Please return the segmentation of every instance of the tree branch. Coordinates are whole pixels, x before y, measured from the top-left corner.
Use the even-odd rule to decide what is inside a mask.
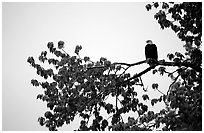
[[[152,66],[151,66],[143,71],[137,74],[136,74],[132,77],[122,82],[122,83],[120,81],[119,85],[122,84],[126,83],[133,79],[134,79],[141,76],[146,73],[152,69],[153,69],[158,65],[154,65]]]
[[[114,63],[112,64],[119,65],[125,65],[129,67],[136,65],[139,65],[143,63],[146,63],[146,60],[142,60],[144,61],[140,61],[135,63],[130,64],[128,63],[116,63],[118,62]]]
[[[66,52],[62,47],[62,51],[68,55],[69,56],[68,52],[67,54]]]
[[[169,66],[178,66],[178,67],[182,66],[189,67],[193,69],[198,72],[202,72],[202,68],[201,67],[197,67],[194,65],[190,63],[184,62],[177,62],[179,63],[173,62],[165,62],[165,60],[160,60],[159,62],[158,60],[158,65]]]
[[[122,84],[129,82],[131,80],[139,77],[146,73],[152,69],[153,69],[157,66],[159,65],[166,66],[176,66],[180,67],[181,66],[190,67],[196,71],[198,72],[202,72],[202,68],[191,65],[193,64],[182,62],[177,62],[179,63],[171,62],[165,62],[165,60],[159,60],[156,65],[151,66],[143,71],[126,80],[121,83],[118,83],[119,85]],[[125,63],[116,63],[114,64],[127,65],[129,69],[130,66],[138,65],[146,62],[146,60],[143,61],[142,61],[135,63],[131,64]]]
[[[194,65],[190,63],[184,62],[177,62],[179,63],[173,62],[167,62],[164,60],[159,60],[157,63],[157,65],[170,66],[181,66],[190,67],[195,70],[199,72],[202,72],[202,68],[201,67],[197,67]],[[142,63],[146,63],[146,60],[142,60],[144,61],[140,61],[135,63],[130,64],[128,63],[116,63],[118,62],[114,63],[112,64],[119,65],[125,65],[129,67],[142,64]]]

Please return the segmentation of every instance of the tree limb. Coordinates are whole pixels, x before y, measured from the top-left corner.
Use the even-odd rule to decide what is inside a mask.
[[[125,65],[129,67],[136,65],[139,65],[143,63],[146,63],[146,60],[142,60],[144,61],[140,61],[135,63],[130,64],[128,63],[116,63],[118,62],[114,63],[112,64],[119,65]]]
[[[152,69],[153,69],[158,65],[154,65],[152,66],[151,66],[143,71],[137,74],[136,74],[132,77],[122,82],[122,83],[120,81],[119,85],[122,84],[126,83],[133,79],[134,79],[141,76],[146,73]]]
[[[161,61],[158,61],[158,65],[169,66],[178,66],[178,67],[182,66],[189,67],[193,69],[198,72],[202,72],[202,68],[200,67],[198,67],[190,63],[184,62],[177,62],[179,63],[173,62],[167,62],[163,60],[159,60]]]
[[[197,67],[194,65],[190,63],[184,62],[177,62],[179,63],[173,62],[167,62],[164,60],[159,60],[157,63],[157,65],[170,66],[181,66],[190,67],[198,72],[202,72],[202,68],[201,67]],[[118,62],[114,63],[112,64],[119,65],[125,65],[129,67],[142,64],[142,63],[146,63],[146,60],[142,60],[144,61],[140,61],[135,63],[130,64],[128,63],[116,63]]]
[[[143,71],[126,80],[121,83],[118,83],[119,85],[122,84],[129,82],[131,80],[139,77],[146,73],[152,69],[153,69],[157,66],[159,65],[166,66],[176,66],[180,67],[181,66],[190,67],[196,71],[198,72],[202,72],[202,68],[193,66],[192,64],[183,62],[176,63],[174,62],[165,62],[165,60],[161,60],[156,63],[158,64],[156,64],[152,66],[151,66]],[[115,64],[127,65],[129,69],[130,66],[138,65],[146,62],[146,60],[143,60],[145,61],[141,61],[136,63],[131,64],[125,63],[117,63]]]

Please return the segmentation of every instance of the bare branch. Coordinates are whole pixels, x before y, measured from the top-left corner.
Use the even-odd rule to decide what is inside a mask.
[[[160,60],[159,62],[158,60],[158,65],[169,66],[176,66],[181,67],[182,66],[189,67],[193,69],[198,72],[202,72],[202,68],[201,67],[197,67],[194,65],[190,63],[184,62],[174,63],[176,62],[165,62],[165,60]]]
[[[62,47],[62,51],[68,55],[70,54],[66,53],[66,52]]]
[[[146,63],[146,60],[142,60],[144,61],[140,61],[135,63],[130,64],[126,63],[116,63],[118,62],[114,63],[112,64],[119,65],[125,65],[130,67],[135,65],[139,65],[143,63]]]
[[[157,88],[155,89],[163,95],[166,95],[164,93]]]
[[[118,84],[123,84],[127,82],[131,81],[131,80],[141,76],[146,73],[152,69],[153,69],[158,65],[154,65],[152,66],[151,66],[143,71],[137,74],[136,74],[132,77],[126,80],[121,83]]]

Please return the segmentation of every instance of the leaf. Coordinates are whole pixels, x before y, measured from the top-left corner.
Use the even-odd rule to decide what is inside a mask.
[[[116,70],[121,70],[122,66],[121,68],[121,65],[117,65],[119,66],[116,66]]]
[[[146,94],[142,96],[143,100],[146,101],[144,100],[149,100],[149,96]]]
[[[55,50],[54,53],[57,57],[60,57],[62,53],[59,51]]]
[[[180,52],[175,52],[175,55],[181,59],[185,58],[184,57]]]
[[[162,7],[164,9],[170,8],[169,7],[169,5],[167,3],[163,2]]]
[[[108,114],[111,113],[112,109],[113,109],[113,105],[108,103],[108,104],[105,105],[105,108]]]
[[[104,119],[102,122],[102,127],[105,128],[108,126],[108,121]]]
[[[48,48],[51,49],[55,46],[54,45],[53,42],[49,42],[47,45]]]
[[[43,96],[42,99],[44,101],[48,101],[49,100],[48,96]]]
[[[159,71],[162,76],[165,72],[166,68],[164,67],[159,67],[158,71]],[[157,87],[158,89],[158,86]]]
[[[42,82],[41,85],[43,89],[48,88],[49,87],[49,83],[46,81],[47,82]]]
[[[38,98],[41,99],[42,99],[43,95],[44,94],[38,94],[37,96],[37,100]]]
[[[39,86],[39,82],[36,80],[32,79],[31,82],[32,85],[35,86]]]
[[[172,24],[171,26],[172,30],[176,33],[180,30],[180,27],[176,25]]]
[[[31,65],[34,64],[35,64],[34,58],[32,57],[28,57],[27,62],[31,64]]]
[[[111,62],[109,61],[105,61],[104,64],[105,67],[108,68],[111,66]]]
[[[148,115],[150,116],[154,116],[154,112],[152,111],[148,111]]]
[[[181,59],[177,58],[174,58],[173,60],[176,64],[181,62]]]
[[[49,70],[46,70],[47,76],[48,74],[51,78],[52,74],[53,76],[54,74],[52,69],[47,69]]]
[[[141,108],[145,113],[148,109],[148,106],[146,105],[142,105]]]
[[[152,99],[151,101],[151,105],[154,106],[158,101],[158,99]]]
[[[134,117],[128,117],[128,125],[132,126],[133,125],[136,123],[136,119],[135,121]]]
[[[157,73],[157,70],[155,69],[151,72],[153,72],[153,74]]]
[[[52,117],[52,113],[50,111],[46,111],[48,112],[45,112],[44,116],[47,118],[51,118]]]
[[[156,9],[159,5],[158,2],[156,2],[153,4]]]
[[[165,109],[161,109],[163,110],[160,110],[160,114],[162,115],[166,113],[167,111]]]
[[[85,62],[89,61],[91,59],[89,57],[85,56],[84,59]]]
[[[125,75],[124,73],[124,78],[128,78],[127,79],[131,76],[130,73],[126,73]]]
[[[39,124],[42,126],[44,125],[45,119],[46,118],[40,117],[38,119]]]
[[[147,4],[146,7],[147,11],[151,10],[151,6],[152,8],[151,4]]]
[[[157,83],[153,83],[152,86],[153,89],[157,89],[158,88],[158,84]]]
[[[141,115],[145,112],[143,110],[139,109],[138,112],[139,115]]]
[[[58,48],[61,49],[64,47],[64,42],[63,41],[59,41],[58,44]]]
[[[49,102],[48,104],[47,102],[47,107],[51,109],[52,110],[54,106],[54,103],[53,102]]]
[[[75,49],[75,53],[78,55],[79,55],[79,51],[83,48],[82,47],[81,45],[77,45]]]
[[[167,57],[170,59],[168,60],[172,60],[174,58],[174,54],[170,53],[171,54],[167,54]]]

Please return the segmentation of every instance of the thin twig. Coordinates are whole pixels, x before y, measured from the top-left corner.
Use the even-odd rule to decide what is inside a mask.
[[[118,111],[117,102],[117,98],[118,98],[117,94],[117,90],[118,90],[116,87],[116,111]]]
[[[157,88],[155,89],[161,93],[161,94],[166,95],[164,93]]]
[[[165,69],[164,72],[168,74],[172,74],[176,72],[178,69],[172,72],[167,72]]]
[[[70,54],[66,53],[66,50],[65,52],[63,48],[62,47],[63,52],[67,54],[68,55]]]
[[[144,91],[146,92],[147,91],[144,87],[144,85],[141,77],[138,78],[140,78],[141,86],[142,86]]]
[[[105,120],[107,120],[112,117],[114,116],[112,115],[110,116]]]

